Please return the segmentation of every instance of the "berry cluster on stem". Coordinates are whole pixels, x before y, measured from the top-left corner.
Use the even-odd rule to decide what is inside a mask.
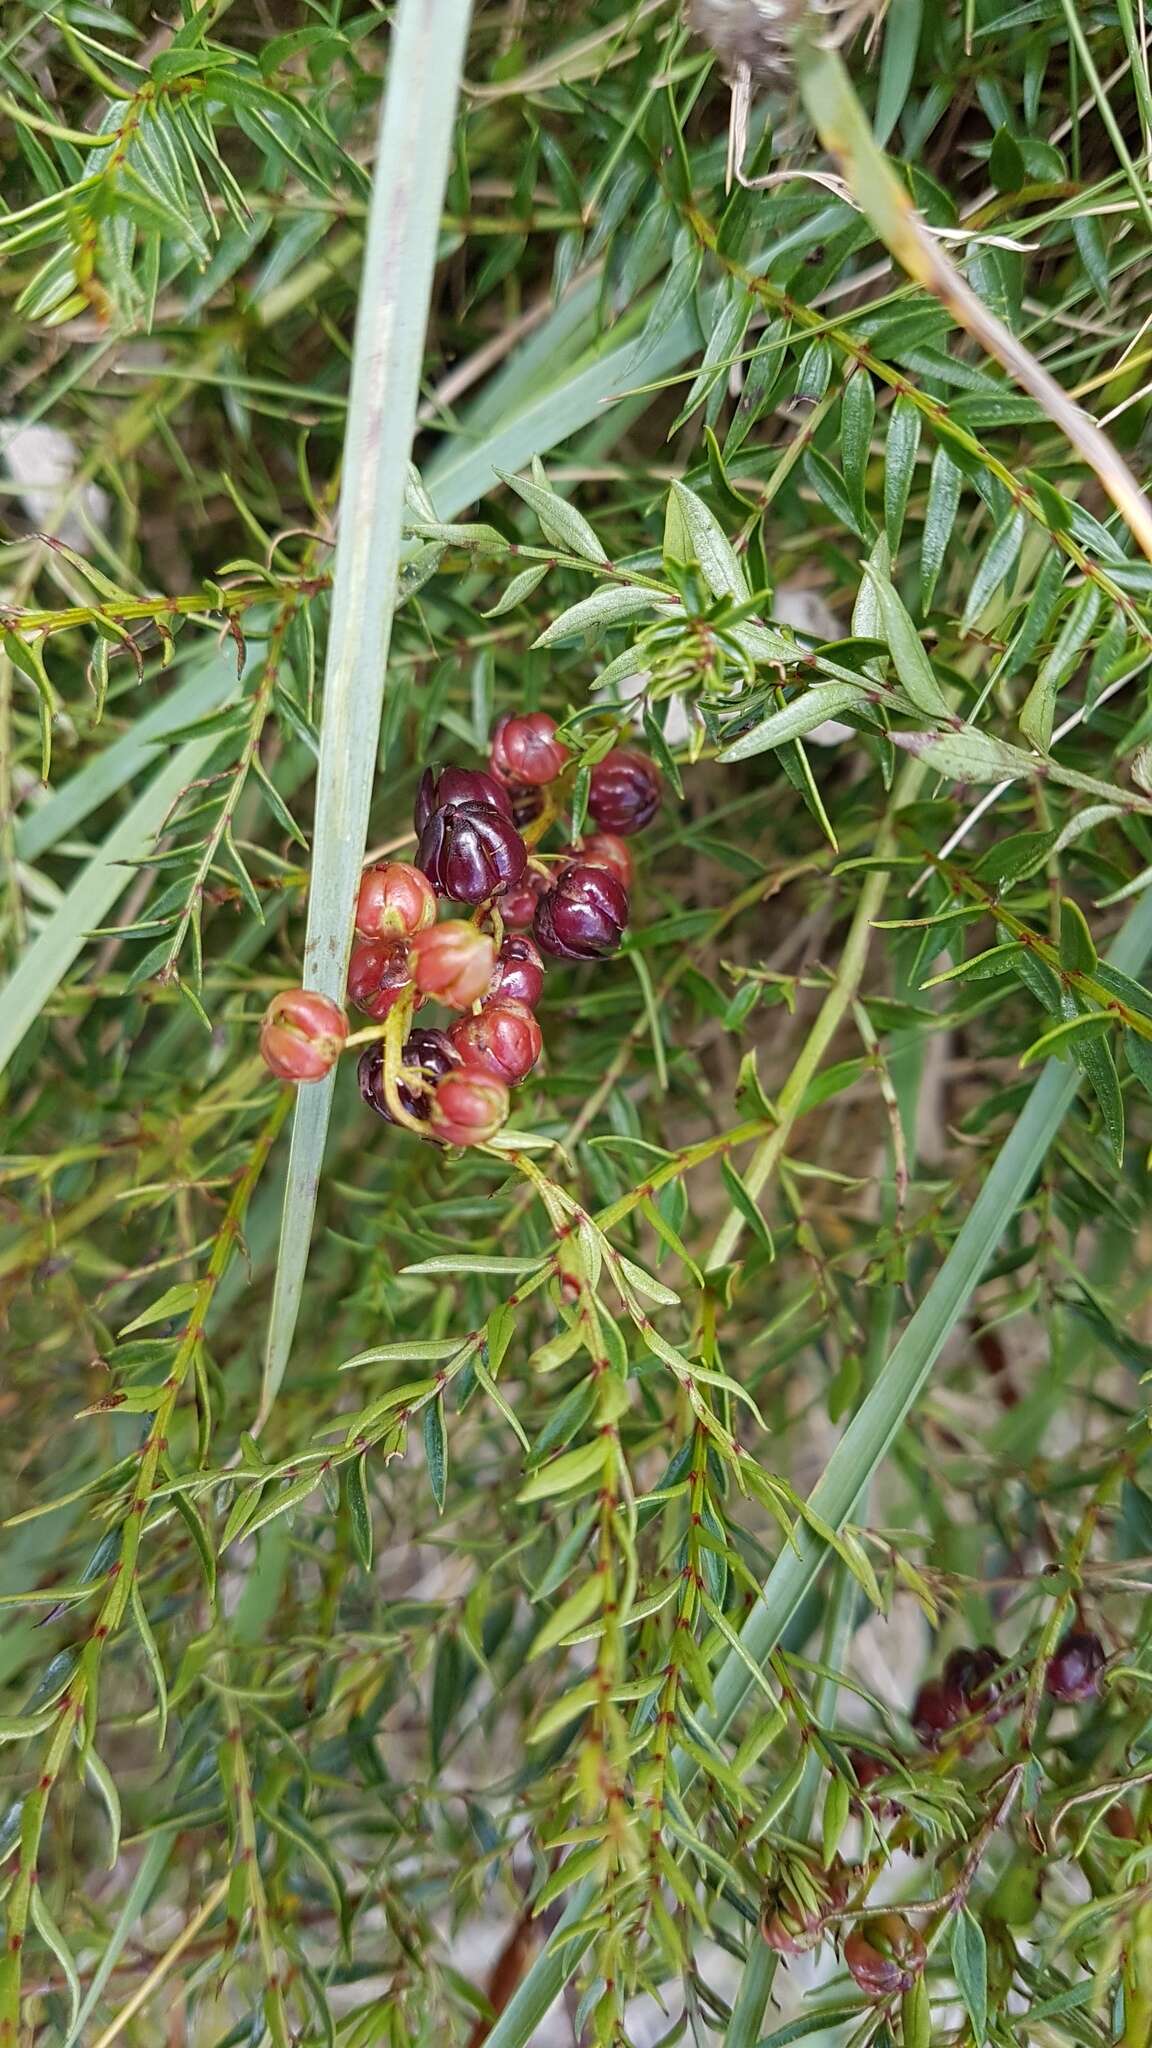
[[[548,713],[502,715],[491,734],[489,769],[426,768],[415,805],[416,859],[369,866],[360,881],[347,983],[348,1001],[385,1029],[358,1058],[358,1083],[364,1100],[380,1117],[447,1145],[479,1145],[496,1136],[510,1112],[510,1092],[535,1068],[544,1047],[536,1010],[544,988],[545,955],[578,963],[616,953],[629,923],[633,860],[627,841],[651,822],[661,804],[661,778],[655,764],[639,750],[613,747],[592,767],[587,807],[594,829],[558,853],[544,852],[540,843],[560,816],[563,795],[574,771],[571,756]],[[338,1005],[312,991],[288,990],[275,997],[262,1023],[261,1049],[267,1065],[281,1078],[302,1083],[324,1079],[347,1042],[347,1020]],[[446,1028],[409,1027],[427,1000],[459,1013]],[[473,915],[437,921],[441,904],[467,906]]]

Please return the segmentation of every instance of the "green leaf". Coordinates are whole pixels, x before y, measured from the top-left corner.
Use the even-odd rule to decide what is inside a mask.
[[[447,1470],[447,1449],[444,1425],[443,1396],[439,1395],[425,1406],[423,1413],[423,1432],[425,1455],[431,1489],[439,1513],[443,1514],[446,1492]]]
[[[529,598],[548,574],[551,564],[541,563],[528,568],[517,575],[507,587],[493,607],[482,615],[487,619],[500,617],[515,609]]]
[[[1061,1055],[1066,1047],[1071,1050],[1075,1041],[1106,1035],[1112,1027],[1112,1019],[1098,1012],[1078,1014],[1066,1019],[1045,1032],[1021,1053],[1019,1064],[1023,1066],[1039,1059]]]
[[[1123,1166],[1125,1142],[1125,1114],[1123,1098],[1115,1062],[1109,1045],[1104,1037],[1090,1037],[1080,1034],[1072,1040],[1072,1051],[1097,1100],[1109,1145],[1118,1168]]]
[[[976,624],[998,588],[1012,576],[1019,558],[1027,523],[1024,512],[1013,508],[994,532],[973,579],[962,617],[961,630],[967,633]]]
[[[579,1629],[601,1611],[604,1595],[603,1574],[595,1573],[579,1586],[559,1605],[542,1625],[533,1640],[527,1654],[529,1661],[560,1644],[565,1637]]]
[[[143,1604],[138,1582],[134,1582],[131,1591],[131,1605],[133,1616],[151,1672],[157,1699],[158,1716],[157,1725],[157,1750],[162,1752],[165,1744],[168,1718],[168,1690],[161,1656]]]
[[[1152,1044],[1131,1031],[1125,1031],[1123,1044],[1128,1065],[1148,1095],[1152,1098]]]
[[[177,1283],[170,1288],[148,1309],[120,1329],[119,1334],[121,1339],[133,1332],[162,1320],[181,1317],[195,1304],[200,1291],[196,1283]]]
[[[43,1896],[43,1887],[34,1883],[30,1901],[31,1918],[38,1934],[59,1964],[67,1983],[70,2007],[69,2020],[70,2034],[75,2032],[81,2008],[81,1985],[78,1970],[70,1949],[49,1911]]]
[[[593,563],[608,566],[608,556],[591,526],[569,502],[541,483],[501,472],[501,477],[529,506],[535,514],[546,539],[554,545]]]
[[[884,19],[882,52],[875,110],[873,120],[876,143],[882,148],[888,141],[906,104],[914,72],[921,29],[923,0],[891,0]]]
[[[1071,225],[1078,252],[1102,306],[1107,310],[1111,303],[1111,281],[1107,252],[1098,220],[1090,213],[1077,214],[1073,217]]]
[[[109,1824],[109,1844],[108,1867],[114,1869],[119,1855],[121,1831],[121,1805],[118,1791],[108,1768],[93,1748],[89,1747],[84,1758],[84,1767],[87,1774],[94,1782],[105,1807]]]
[[[706,583],[716,598],[728,597],[738,604],[747,604],[750,595],[745,576],[735,551],[720,525],[703,501],[684,484],[677,482],[672,485],[672,493],[679,505],[685,528]]]
[[[721,1171],[725,1187],[734,1206],[746,1223],[771,1260],[775,1258],[775,1247],[772,1234],[762,1213],[736,1170],[728,1160],[721,1157]]]
[[[365,1572],[371,1571],[374,1546],[374,1535],[367,1481],[367,1452],[344,1468],[343,1478],[351,1525],[353,1544],[358,1561]]]
[[[952,1965],[958,1988],[971,2021],[976,2044],[984,2044],[987,2030],[988,2000],[987,1953],[984,1933],[974,1916],[966,1907],[951,1918],[950,1945]]]
[[[1056,642],[1040,669],[1020,713],[1019,724],[1026,738],[1042,752],[1048,753],[1051,741],[1058,692],[1069,678],[1092,631],[1102,602],[1101,592],[1094,583],[1087,583],[1072,605]]]
[[[837,683],[810,686],[800,695],[721,749],[716,759],[722,764],[738,761],[783,745],[813,730],[826,721],[867,705],[866,687]]]
[[[608,1439],[600,1438],[560,1455],[532,1474],[516,1497],[523,1504],[555,1497],[578,1489],[583,1490],[603,1473],[612,1451]]]
[[[1060,932],[1059,955],[1062,967],[1089,975],[1093,974],[1097,965],[1097,952],[1088,924],[1078,904],[1070,898],[1063,898],[1060,908]]]
[[[962,488],[962,473],[944,445],[940,443],[933,456],[921,544],[921,569],[920,600],[922,609],[927,612],[931,607],[940,571],[946,556],[954,525]]]
[[[537,648],[548,647],[566,639],[596,632],[601,629],[635,619],[653,611],[662,601],[658,593],[633,587],[611,584],[573,605],[548,625],[532,644]]]
[[[947,719],[951,717],[950,707],[937,681],[916,629],[889,577],[874,563],[869,563],[865,569],[878,595],[883,630],[901,683],[908,697],[918,710],[931,718]]]
[[[895,557],[899,547],[913,478],[921,431],[921,414],[915,403],[904,394],[897,398],[890,417],[886,445],[884,483],[885,531],[891,555]]]
[[[866,509],[866,479],[876,407],[874,386],[867,370],[857,369],[846,383],[841,403],[840,450],[845,482],[859,523],[863,522]]]

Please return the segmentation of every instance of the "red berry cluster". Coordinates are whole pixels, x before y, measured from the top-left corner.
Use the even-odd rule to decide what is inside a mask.
[[[416,863],[393,861],[366,871],[360,884],[347,986],[350,1003],[380,1023],[403,1004],[408,1018],[429,998],[463,1014],[447,1029],[410,1030],[389,1066],[388,1038],[369,1044],[358,1062],[362,1097],[377,1113],[451,1145],[483,1144],[499,1131],[509,1112],[509,1089],[527,1077],[541,1055],[542,1035],[534,1012],[545,981],[542,953],[577,961],[604,957],[618,949],[628,922],[632,861],[626,839],[652,821],[661,799],[661,781],[653,762],[633,749],[613,749],[592,770],[587,810],[598,829],[558,855],[534,850],[560,810],[544,793],[564,776],[571,760],[552,718],[540,712],[501,717],[492,733],[489,772],[451,767],[425,770],[415,804]],[[335,1062],[348,1034],[343,1013],[326,998],[301,989],[276,998],[263,1021],[261,1048],[267,1064],[284,1079],[321,1080]],[[440,900],[472,907],[473,919],[436,922]]]
[[[962,1746],[970,1746],[981,1730],[1001,1719],[1011,1708],[1011,1675],[997,1651],[989,1644],[956,1649],[947,1657],[940,1677],[927,1680],[919,1689],[909,1717],[914,1732],[926,1749],[938,1749],[957,1729],[965,1729],[958,1739]],[[1081,1703],[1098,1695],[1100,1675],[1106,1661],[1105,1648],[1096,1634],[1079,1628],[1069,1631],[1058,1644],[1045,1669],[1045,1691],[1050,1699],[1063,1704]]]

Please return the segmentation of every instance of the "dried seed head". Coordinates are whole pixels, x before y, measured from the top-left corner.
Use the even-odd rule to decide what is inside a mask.
[[[709,41],[730,74],[745,66],[754,79],[763,81],[778,76],[788,64],[793,33],[808,18],[819,24],[826,24],[832,41],[839,42],[854,33],[861,20],[872,11],[872,0],[688,0],[689,24]]]
[[[690,0],[689,19],[692,26],[709,41],[729,72],[744,64],[755,78],[778,72],[782,60],[786,61],[791,33],[811,10],[807,0]]]

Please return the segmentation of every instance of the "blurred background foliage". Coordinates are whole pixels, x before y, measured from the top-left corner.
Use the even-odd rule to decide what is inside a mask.
[[[291,1104],[252,1057],[268,995],[300,977],[340,470],[356,303],[391,10],[337,0],[9,3],[0,22],[0,851],[3,1381],[0,2042],[476,2044],[526,1973],[573,1880],[591,1880],[551,2018],[505,2018],[498,2042],[1145,2043],[1151,2036],[1147,1429],[1151,996],[1140,980],[1152,855],[1152,569],[1054,424],[902,277],[814,140],[785,57],[755,92],[746,172],[768,184],[726,192],[728,87],[672,0],[497,0],[475,7],[443,213],[369,847],[404,847],[417,774],[430,759],[478,762],[500,710],[547,707],[590,757],[631,720],[665,769],[667,805],[644,843],[628,950],[594,975],[553,971],[543,1011],[548,1055],[516,1118],[549,1149],[451,1159],[369,1119],[349,1068],[337,1084],[306,1283],[287,1375],[257,1435]],[[1080,9],[1070,0],[892,0],[844,43],[853,85],[922,214],[982,297],[1144,474],[1152,381],[1147,23],[1130,0]],[[1017,1174],[990,1265],[962,1245],[943,1358],[906,1427],[854,1464],[842,1535],[804,1505],[843,1424],[884,1376],[997,1157]],[[908,1729],[916,1681],[966,1641],[996,1644],[1011,1711],[934,1755]],[[877,1900],[907,1905],[931,1952],[923,1990],[870,2003],[842,1968],[837,1942]],[[822,1559],[758,1660],[733,1645],[796,1521]],[[1099,1695],[1072,1713],[1044,1698],[1045,1661],[1073,1623],[1098,1634],[1112,1662]],[[1034,1166],[1009,1134],[1048,1053],[1078,1089]],[[774,1977],[758,1925],[778,1905],[815,1912],[822,1941]],[[858,1794],[863,1751],[884,1767],[871,1807]]]

